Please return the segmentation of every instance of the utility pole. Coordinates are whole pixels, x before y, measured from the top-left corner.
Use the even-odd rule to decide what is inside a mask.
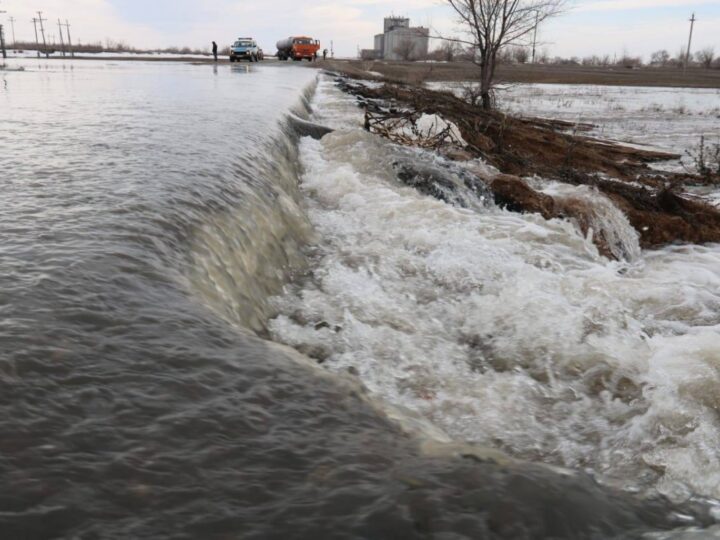
[[[3,25],[1,23],[0,26],[0,49],[3,59],[7,59],[7,54],[5,46],[4,33]],[[7,13],[4,11],[0,11],[0,14],[5,13]]]
[[[46,58],[49,58],[49,54],[45,37],[43,22],[47,20],[42,18],[42,12],[38,10],[38,21],[40,25],[41,33],[42,34],[44,51],[46,55]]]
[[[66,18],[66,22],[64,26],[66,27],[67,33],[69,51],[71,55],[71,57],[74,57],[74,52],[72,48],[72,45],[70,33],[70,27],[69,23]]]
[[[66,53],[65,46],[63,36],[62,24],[59,18],[58,19],[58,25],[60,40],[61,48],[63,57],[67,56],[66,55]]]
[[[14,23],[16,19],[13,19],[15,18],[11,16],[9,19],[11,25],[11,29],[13,41],[13,48],[16,48],[16,42],[14,28]]]
[[[533,38],[532,53],[532,63],[535,64],[536,58],[536,54],[537,34],[539,22],[539,11],[537,11],[536,14],[536,18],[535,22]]]
[[[0,48],[3,59],[7,59],[7,54],[5,46],[4,33],[3,25],[1,23],[0,26]]]
[[[691,48],[692,39],[694,24],[697,20],[693,12],[691,19],[689,20],[691,23],[690,27],[690,31],[687,50],[686,53],[686,57],[684,65],[684,72],[686,71],[689,63]]]
[[[36,42],[36,50],[38,58],[40,57],[40,48],[38,39],[37,26],[37,19],[33,17],[32,21],[34,25],[35,34]]]

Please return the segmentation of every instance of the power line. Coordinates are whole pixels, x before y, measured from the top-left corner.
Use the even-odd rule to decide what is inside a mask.
[[[14,26],[15,18],[11,16],[9,19],[11,25],[11,29],[13,41],[13,47],[15,47],[16,40],[15,35]]]
[[[533,35],[532,50],[532,64],[535,64],[536,56],[537,36],[539,21],[539,11],[536,11],[536,15]]]
[[[0,48],[2,55],[3,59],[7,59],[7,54],[5,46],[3,25],[1,23],[0,26]],[[0,14],[5,13],[7,12],[0,10]]]
[[[43,40],[43,45],[46,58],[49,58],[49,54],[45,37],[43,22],[47,20],[42,18],[42,12],[38,10],[38,21],[40,25],[41,32]]]
[[[68,42],[69,51],[72,57],[74,57],[74,52],[72,46],[71,38],[70,33],[70,25],[67,19],[66,18],[66,22],[64,26],[66,27]]]
[[[691,22],[690,29],[688,44],[686,53],[686,57],[684,66],[684,70],[686,71],[689,63],[691,47],[692,39],[693,34],[694,24],[697,20],[694,13],[689,21]]]
[[[40,57],[40,49],[38,37],[37,28],[37,19],[33,17],[32,21],[34,25],[35,36],[36,40],[36,50],[38,58]]]
[[[59,18],[58,19],[58,24],[60,40],[63,57],[67,56],[66,55],[65,45],[64,42],[62,28],[62,24]]]

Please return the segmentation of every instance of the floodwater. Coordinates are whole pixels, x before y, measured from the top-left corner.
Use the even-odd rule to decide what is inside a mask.
[[[609,86],[601,85],[523,84],[500,86],[496,94],[498,105],[509,113],[588,124],[595,126],[588,133],[593,136],[667,151],[679,155],[682,159],[656,165],[656,167],[677,171],[694,170],[702,136],[708,154],[720,141],[720,89]],[[428,83],[429,88],[449,90],[461,96],[472,83]]]
[[[587,188],[533,179],[539,190],[579,198],[595,210],[594,228],[602,229],[620,260],[606,260],[571,222],[501,211],[492,205],[461,208],[423,195],[396,180],[393,166],[404,152],[358,129],[361,114],[328,80],[316,92],[317,120],[339,129],[319,141],[304,139],[300,147],[307,166],[300,183],[309,200],[309,215],[322,240],[316,251],[311,278],[297,281],[275,302],[281,313],[270,322],[275,338],[320,358],[331,371],[355,370],[374,395],[414,410],[456,439],[498,447],[515,456],[600,472],[605,480],[628,489],[657,491],[677,501],[697,494],[720,499],[720,245],[679,245],[642,253],[637,235],[623,214],[603,195]],[[447,163],[418,152],[411,159],[449,168]]]
[[[610,211],[598,226],[614,228],[629,254],[624,262],[605,261],[571,224],[509,214],[484,203],[470,209],[439,202],[401,185],[390,173],[394,159],[434,160],[430,155],[409,153],[362,133],[358,109],[317,71],[297,66],[231,66],[19,60],[25,71],[0,72],[0,476],[0,528],[2,538],[648,538],[654,532],[711,525],[718,482],[718,421],[720,248],[679,246],[649,254],[637,253],[620,217]],[[320,140],[299,136],[290,115],[327,124],[338,130]]]

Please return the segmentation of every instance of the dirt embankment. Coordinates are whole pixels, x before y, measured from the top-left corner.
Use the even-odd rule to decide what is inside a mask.
[[[685,72],[677,67],[643,67],[630,69],[618,66],[600,67],[549,65],[538,64],[510,65],[503,64],[498,67],[497,80],[502,83],[588,84],[603,85],[659,87],[720,88],[720,69],[706,69],[698,67],[691,67]],[[410,84],[429,81],[471,81],[479,79],[479,68],[470,62],[433,63],[417,62],[342,60],[318,61],[314,66],[350,74],[355,74],[369,78],[368,72],[375,73],[389,81]]]
[[[582,134],[589,126],[575,126],[566,122],[514,117],[495,111],[486,111],[462,101],[450,93],[438,92],[412,86],[389,84],[374,88],[340,79],[339,84],[346,91],[357,96],[359,103],[366,111],[366,129],[389,137],[388,127],[411,121],[420,114],[437,115],[457,126],[465,144],[463,150],[437,147],[455,159],[482,158],[503,173],[492,177],[477,173],[493,192],[496,202],[514,211],[539,213],[548,219],[557,217],[574,219],[586,233],[591,226],[590,209],[580,201],[555,198],[534,190],[522,177],[538,176],[577,185],[588,185],[603,193],[623,211],[639,234],[641,246],[645,248],[659,247],[674,242],[708,243],[720,241],[720,210],[699,200],[694,200],[682,191],[684,184],[720,183],[720,178],[702,178],[692,174],[676,175],[651,169],[648,164],[679,158],[678,155],[635,148],[592,138]],[[603,236],[596,234],[594,240],[602,254],[611,256],[611,250]]]

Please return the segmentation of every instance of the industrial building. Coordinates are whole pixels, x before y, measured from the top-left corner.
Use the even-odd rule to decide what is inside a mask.
[[[429,44],[429,29],[422,27],[410,27],[410,18],[392,16],[384,19],[384,32],[374,36],[374,49],[365,49],[361,51],[361,58],[366,59],[405,60],[415,60],[425,58],[428,52]]]

